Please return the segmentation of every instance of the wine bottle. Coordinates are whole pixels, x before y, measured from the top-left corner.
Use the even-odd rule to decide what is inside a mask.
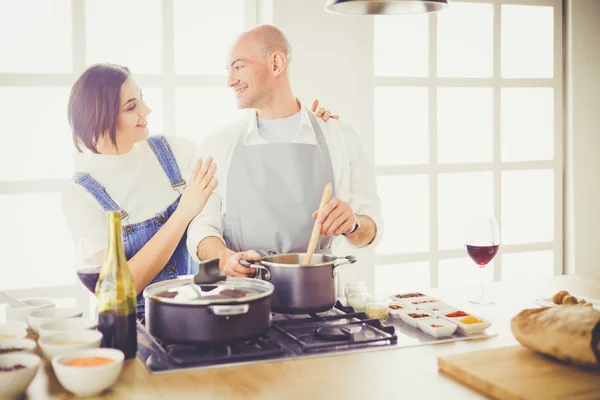
[[[121,230],[121,217],[118,212],[112,211],[108,213],[108,245],[100,273],[96,290],[98,319],[98,328],[103,334],[102,347],[114,348],[123,351],[127,359],[135,357],[137,349],[136,314],[136,291],[132,275],[128,267],[123,246]]]

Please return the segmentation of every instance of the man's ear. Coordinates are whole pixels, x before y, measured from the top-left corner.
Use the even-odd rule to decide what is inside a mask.
[[[276,51],[271,56],[272,60],[271,62],[272,72],[274,76],[277,76],[284,72],[287,66],[287,61],[284,54],[280,51]]]

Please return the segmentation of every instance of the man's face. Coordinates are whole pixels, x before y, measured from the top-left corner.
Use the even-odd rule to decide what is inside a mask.
[[[250,40],[242,38],[233,46],[228,64],[229,68],[228,86],[234,90],[237,100],[238,108],[242,109],[249,108],[259,108],[267,103],[271,95],[273,78],[269,72],[269,57],[265,57],[261,50],[260,46]]]

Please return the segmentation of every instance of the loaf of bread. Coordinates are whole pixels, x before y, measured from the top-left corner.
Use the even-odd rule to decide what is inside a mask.
[[[576,305],[531,309],[524,310],[512,319],[511,328],[515,337],[522,345],[540,353],[544,354],[565,362],[579,366],[600,368],[600,311],[596,310],[591,307]]]

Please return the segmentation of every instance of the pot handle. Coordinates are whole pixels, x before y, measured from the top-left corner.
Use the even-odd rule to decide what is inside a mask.
[[[348,256],[336,259],[335,264],[332,271],[332,276],[336,278],[336,271],[337,267],[338,267],[345,264],[352,264],[356,262],[357,260],[355,256],[349,255]]]
[[[260,271],[258,270],[263,270],[265,271],[264,276],[264,280],[269,281],[270,281],[271,277],[270,270],[262,265],[261,266],[260,261],[254,261],[242,260],[241,259],[240,264],[246,267],[252,268],[256,268],[257,269],[256,274],[254,278],[260,279]]]
[[[249,304],[243,304],[239,305],[211,305],[207,308],[216,316],[226,316],[239,315],[246,314],[249,309]]]

